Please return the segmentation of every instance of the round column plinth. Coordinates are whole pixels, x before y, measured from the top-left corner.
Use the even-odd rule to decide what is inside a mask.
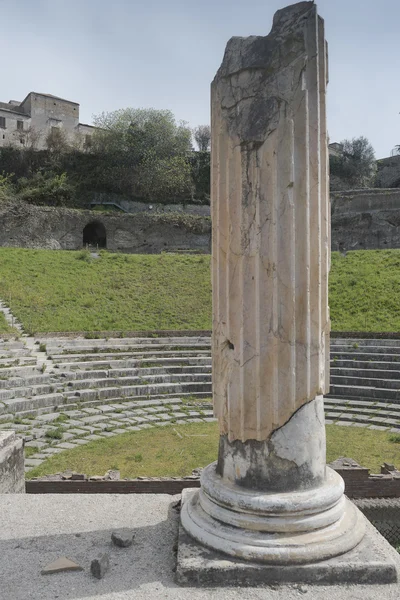
[[[216,472],[216,462],[204,469],[201,479],[201,489],[182,507],[181,520],[184,529],[201,544],[234,557],[251,561],[278,564],[298,564],[325,560],[349,551],[361,541],[365,532],[365,518],[344,495],[343,479],[332,469],[327,468],[325,481],[320,487],[304,491],[281,493],[267,493],[246,489],[236,484],[222,479]]]

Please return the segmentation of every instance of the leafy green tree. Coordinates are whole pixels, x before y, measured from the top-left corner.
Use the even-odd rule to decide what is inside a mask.
[[[67,152],[70,148],[65,130],[56,127],[52,127],[45,139],[46,146],[48,150],[58,156],[62,154]]]
[[[127,108],[95,116],[93,120],[98,129],[93,136],[92,149],[103,161],[106,166],[107,175],[121,192],[148,199],[166,200],[172,197],[187,196],[192,193],[192,183],[188,156],[191,149],[191,132],[184,122],[177,123],[172,112],[168,110],[144,109]]]
[[[13,198],[14,192],[14,188],[12,182],[12,175],[10,174],[0,173],[0,203],[9,201]]]
[[[361,136],[350,140],[346,139],[341,142],[343,150],[340,156],[330,156],[330,174],[334,177],[340,178],[348,188],[363,188],[371,186],[373,183],[376,171],[376,162],[374,149],[366,137]]]
[[[63,206],[69,204],[73,198],[75,190],[69,181],[66,173],[57,174],[49,172],[43,173],[37,172],[30,178],[22,178],[18,180],[17,189],[17,194],[20,199],[33,204],[55,206]]]

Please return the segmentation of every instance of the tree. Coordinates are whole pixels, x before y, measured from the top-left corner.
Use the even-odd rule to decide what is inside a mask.
[[[340,156],[330,156],[330,170],[331,176],[340,178],[348,188],[365,188],[372,184],[376,170],[376,162],[374,150],[367,138],[362,137],[342,141],[343,151]]]
[[[57,127],[52,127],[47,135],[45,140],[47,148],[53,154],[58,156],[62,154],[67,152],[70,148],[65,130]]]
[[[210,150],[211,134],[211,129],[209,125],[200,125],[193,130],[193,135],[198,147],[199,151],[204,152]]]
[[[184,122],[177,123],[172,112],[168,110],[144,109],[127,108],[94,116],[93,120],[98,129],[93,135],[92,151],[103,158],[107,176],[112,178],[113,182],[120,192],[148,199],[166,199],[190,193],[192,187],[188,157],[191,146],[191,132]]]
[[[33,126],[29,126],[29,127],[23,130],[17,130],[14,134],[14,138],[18,138],[22,145],[25,150],[37,150],[39,144],[42,137],[42,132],[38,130]]]
[[[176,123],[173,113],[169,110],[145,109],[138,109],[128,108],[102,114],[93,117],[94,123],[98,128],[93,137],[93,144],[97,144],[100,149],[106,144],[109,151],[115,150],[119,152],[128,153],[130,157],[136,164],[148,158],[149,153],[160,158],[164,158],[183,154],[191,150],[191,132],[184,122]]]

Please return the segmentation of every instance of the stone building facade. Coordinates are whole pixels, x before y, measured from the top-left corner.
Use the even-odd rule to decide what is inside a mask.
[[[90,137],[96,128],[86,124],[79,123],[79,104],[75,102],[51,95],[34,92],[30,92],[22,102],[11,100],[7,103],[0,101],[0,147],[8,145],[23,146],[30,146],[39,150],[47,147],[46,140],[49,133],[59,130],[63,132],[68,143],[73,143],[90,145]]]

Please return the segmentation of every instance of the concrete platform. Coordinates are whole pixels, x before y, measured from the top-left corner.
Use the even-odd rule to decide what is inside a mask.
[[[180,498],[162,495],[35,495],[0,494],[0,599],[5,600],[183,600],[296,600],[302,597],[318,600],[398,600],[399,585],[370,585],[318,586],[300,585],[253,588],[208,588],[180,587],[175,581],[176,556],[175,551],[178,529],[178,515],[171,505]],[[61,573],[43,576],[40,572],[47,565],[63,555],[84,567],[84,571]],[[133,546],[125,549],[111,546],[111,533],[114,528],[132,528],[137,532]],[[96,580],[90,573],[90,560],[107,551],[110,556],[110,569],[102,580]]]

